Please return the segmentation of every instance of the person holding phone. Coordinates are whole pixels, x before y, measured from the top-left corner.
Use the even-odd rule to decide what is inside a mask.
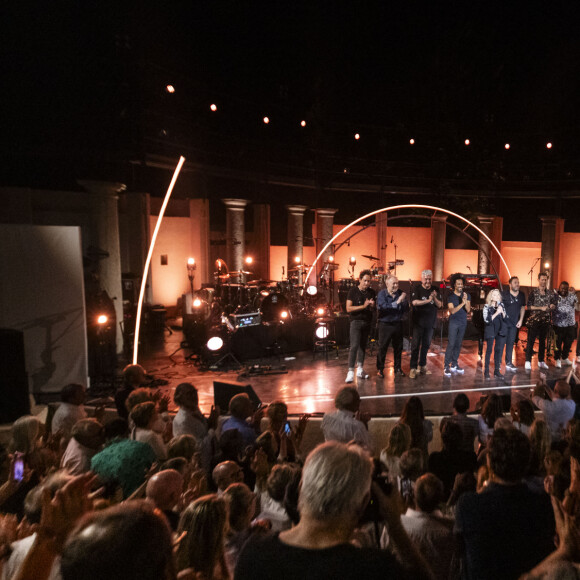
[[[501,373],[502,354],[506,343],[507,330],[505,321],[506,317],[506,311],[503,304],[501,294],[498,289],[492,289],[487,296],[483,311],[483,317],[485,325],[484,336],[486,343],[486,350],[484,372],[485,379],[490,379],[490,374],[489,369],[492,349],[494,353],[494,376],[501,379],[505,378]]]

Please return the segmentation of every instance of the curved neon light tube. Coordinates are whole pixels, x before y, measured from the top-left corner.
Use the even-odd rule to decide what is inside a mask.
[[[358,218],[343,228],[336,234],[331,239],[323,248],[317,256],[310,268],[305,279],[306,284],[318,261],[330,245],[341,235],[350,228],[366,218],[385,212],[392,210],[409,208],[422,209],[428,209],[442,212],[455,217],[470,225],[485,237],[498,254],[506,269],[509,277],[511,277],[510,271],[500,251],[486,233],[473,223],[458,214],[442,208],[426,205],[411,204],[393,206],[376,210]]]
[[[132,363],[137,364],[140,327],[141,315],[147,277],[150,264],[156,240],[163,218],[165,210],[182,167],[185,161],[185,157],[181,156],[174,173],[159,214],[158,219],[152,237],[147,257],[144,268],[139,297],[136,316],[135,333],[134,342],[133,359]]]

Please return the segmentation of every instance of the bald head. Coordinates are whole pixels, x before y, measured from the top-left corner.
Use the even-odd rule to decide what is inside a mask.
[[[212,477],[214,482],[220,491],[225,491],[230,484],[235,483],[239,483],[244,481],[242,468],[238,464],[233,461],[225,461],[218,464],[214,469],[212,473]]]
[[[154,503],[156,507],[162,510],[170,510],[178,503],[183,487],[183,477],[179,472],[173,469],[168,469],[159,472],[152,476],[147,483],[146,492],[146,497]]]

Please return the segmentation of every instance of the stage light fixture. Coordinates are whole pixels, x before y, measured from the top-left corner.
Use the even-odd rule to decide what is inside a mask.
[[[208,341],[206,345],[209,351],[216,352],[218,351],[224,346],[224,342],[222,338],[219,336],[212,336]]]
[[[300,124],[303,128],[304,127],[306,126],[306,121],[304,120],[302,120]]]
[[[108,321],[108,316],[102,314],[97,317],[97,323],[100,325],[105,325]]]
[[[329,334],[329,331],[326,325],[319,325],[316,329],[315,333],[317,338],[322,340],[327,338]]]
[[[289,315],[289,313],[287,310],[283,310],[280,312],[280,316],[281,320],[284,320],[288,319]]]
[[[297,264],[299,264],[301,260],[299,256],[297,256],[294,258],[294,262]]]
[[[269,290],[261,290],[260,293],[261,296],[266,297],[270,295],[270,294]]]
[[[356,265],[356,258],[355,256],[351,256],[349,259],[349,264],[353,266]]]
[[[357,132],[354,136],[355,140],[359,140],[360,138],[360,134],[358,133]]]
[[[465,143],[466,146],[469,146],[470,145],[470,141],[469,139],[465,139],[464,143]]]
[[[507,142],[504,146],[506,150],[509,150],[510,148],[510,144],[508,143]]]
[[[317,310],[318,317],[319,316],[323,316],[325,313],[325,309],[323,307],[319,307]]]
[[[330,263],[334,262],[334,257],[335,256],[332,255],[328,256],[328,262],[332,262]]]
[[[411,144],[409,145],[414,145],[415,143],[415,141],[412,137],[409,142]]]
[[[265,124],[269,124],[270,120],[266,115],[263,119],[263,123]]]
[[[171,94],[175,93],[175,87],[173,85],[169,84],[166,87],[166,91]]]
[[[251,265],[253,262],[253,258],[251,256],[247,256],[245,259],[245,263],[248,265]]]
[[[193,301],[193,307],[196,308],[200,308],[202,304],[202,302],[199,298],[195,298]]]
[[[545,269],[549,269],[550,268],[550,264],[549,262],[545,262],[544,267]]]
[[[316,295],[318,291],[317,287],[313,285],[309,285],[307,288],[307,292],[310,296],[314,296]]]
[[[554,145],[550,142],[549,141],[546,145],[546,148],[551,149],[553,146]]]
[[[216,112],[217,110],[217,106],[216,104],[212,104],[210,105],[210,109],[212,112]]]

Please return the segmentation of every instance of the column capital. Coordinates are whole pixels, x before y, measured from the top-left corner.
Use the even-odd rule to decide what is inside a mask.
[[[295,215],[303,215],[308,208],[308,206],[298,205],[287,205],[285,206],[289,213]]]
[[[543,224],[555,224],[560,218],[557,216],[540,216],[540,220],[541,220]]]
[[[446,222],[448,217],[447,215],[435,215],[431,217],[431,220],[434,221]]]
[[[338,212],[338,208],[314,208],[316,209],[311,210],[315,212],[317,216],[324,217],[332,217]]]
[[[227,208],[235,211],[236,210],[243,211],[248,204],[250,200],[231,198],[226,198],[221,200]]]
[[[113,197],[117,197],[119,193],[126,191],[127,187],[125,184],[114,182],[87,180],[77,180],[77,183],[90,193],[109,196]]]
[[[479,215],[478,214],[477,219],[480,224],[492,224],[496,216],[488,215]]]

